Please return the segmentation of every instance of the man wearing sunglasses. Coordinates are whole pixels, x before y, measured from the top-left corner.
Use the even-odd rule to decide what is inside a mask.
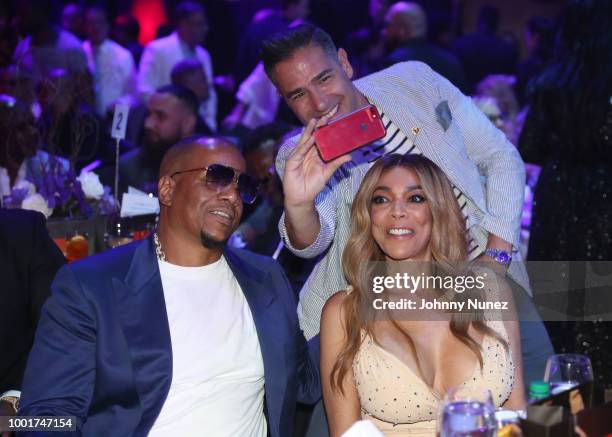
[[[279,266],[269,258],[225,247],[228,239],[239,223],[244,203],[253,203],[259,187],[245,172],[245,163],[239,151],[224,139],[190,138],[172,147],[162,161],[159,182],[160,218],[152,237],[68,266],[59,272],[52,287],[52,296],[45,305],[26,373],[20,415],[72,415],[78,431],[84,435],[267,436],[291,436],[296,401],[314,402],[320,397],[317,346],[310,348],[299,329],[293,292]]]

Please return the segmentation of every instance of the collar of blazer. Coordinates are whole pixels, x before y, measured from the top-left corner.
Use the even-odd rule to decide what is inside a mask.
[[[274,293],[266,284],[268,274],[253,263],[248,261],[245,253],[226,247],[223,253],[229,266],[243,290],[248,299],[252,295],[256,299],[262,302],[265,306],[269,305],[274,298]],[[161,289],[161,280],[159,276],[159,270],[153,237],[151,236],[135,249],[128,271],[123,280],[116,278],[130,294],[137,294],[145,290],[150,284],[152,279],[159,279],[159,285]]]

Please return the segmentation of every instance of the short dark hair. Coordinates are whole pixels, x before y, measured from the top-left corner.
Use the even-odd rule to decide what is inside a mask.
[[[192,91],[185,87],[180,85],[171,84],[160,87],[156,91],[157,93],[162,94],[170,94],[177,98],[197,119],[198,117],[198,110],[199,104],[196,95]]]
[[[86,14],[90,12],[97,12],[102,14],[104,18],[107,22],[108,24],[109,20],[108,13],[106,9],[103,5],[96,3],[86,6],[85,13]]]
[[[498,28],[499,22],[499,11],[497,7],[492,5],[485,5],[480,8],[478,15],[478,22],[480,26],[484,26],[488,31],[492,32],[496,32]]]
[[[277,121],[272,123],[261,125],[250,132],[246,137],[243,152],[245,156],[260,149],[270,140],[276,143],[284,136],[294,129],[294,126],[288,124],[281,121]]]
[[[274,68],[281,62],[291,58],[294,52],[299,49],[307,47],[312,44],[319,46],[330,57],[337,59],[337,48],[329,34],[320,28],[309,24],[302,24],[282,31],[265,40],[262,45],[261,56],[266,73],[271,79]]]
[[[138,39],[140,31],[140,26],[137,20],[131,15],[131,14],[127,13],[116,17],[114,24],[116,28],[117,27],[123,28],[128,36],[133,39]]]
[[[185,19],[190,17],[192,14],[199,13],[205,14],[205,10],[203,5],[194,1],[188,0],[179,3],[176,7],[174,13],[174,17],[175,23],[179,23]]]
[[[175,64],[171,71],[171,80],[173,84],[179,84],[183,76],[187,74],[197,71],[204,71],[202,63],[195,59],[186,59]]]

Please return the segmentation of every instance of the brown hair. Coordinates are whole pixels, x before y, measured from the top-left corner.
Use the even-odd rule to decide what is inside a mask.
[[[468,248],[465,221],[457,201],[450,182],[436,164],[423,156],[391,154],[379,159],[366,174],[353,202],[351,213],[352,225],[348,241],[343,254],[344,273],[353,290],[344,301],[344,326],[346,342],[331,372],[331,388],[343,392],[343,381],[362,342],[364,332],[375,340],[373,323],[365,312],[371,307],[372,293],[365,285],[370,283],[375,273],[377,261],[385,262],[385,256],[372,236],[372,226],[370,212],[372,197],[381,175],[394,167],[402,167],[414,171],[418,177],[432,215],[432,226],[429,248],[436,267],[449,275],[465,274],[464,266],[468,257]],[[507,347],[507,343],[494,331],[485,325],[480,313],[452,314],[450,325],[451,333],[477,355],[481,368],[483,364],[480,346],[467,332],[470,326],[481,332],[493,336]],[[408,341],[414,354],[415,350],[409,334],[398,325],[395,321],[391,320],[395,328],[399,330]],[[453,293],[463,300],[474,296],[473,292],[467,291],[461,295]]]

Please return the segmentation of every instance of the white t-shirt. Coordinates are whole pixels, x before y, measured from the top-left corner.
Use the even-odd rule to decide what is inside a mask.
[[[245,104],[247,108],[241,121],[243,125],[251,129],[254,129],[265,124],[273,122],[280,102],[280,97],[275,87],[266,74],[262,62],[259,62],[255,68],[251,73],[241,84],[236,95],[236,99]]]
[[[159,266],[169,322],[173,359],[173,371],[171,387],[167,398],[149,436],[179,435],[187,437],[192,436],[265,437],[267,428],[263,411],[264,393],[264,367],[258,339],[252,315],[246,299],[225,258],[221,257],[219,261],[203,267],[183,267],[160,261]]]

